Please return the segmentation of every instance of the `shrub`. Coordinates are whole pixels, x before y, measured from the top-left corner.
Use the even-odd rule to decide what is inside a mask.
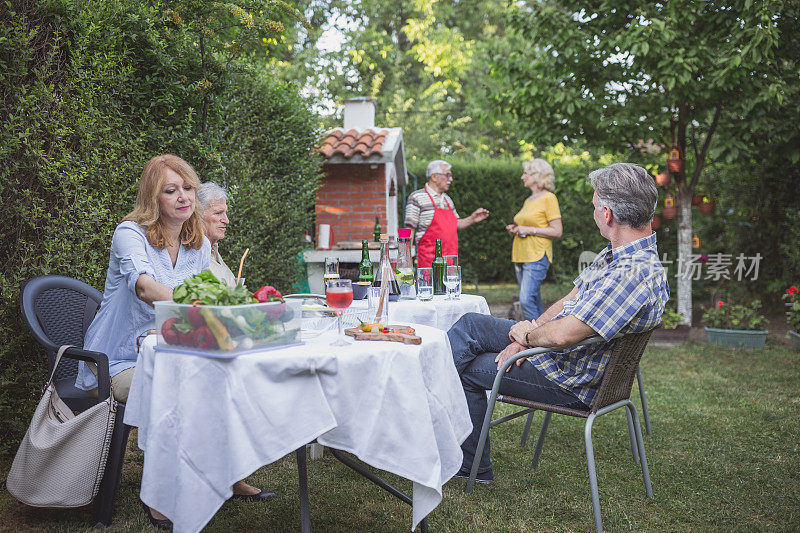
[[[710,327],[726,329],[751,330],[761,330],[766,322],[766,318],[757,311],[761,308],[761,302],[758,300],[753,300],[748,304],[744,305],[738,304],[727,304],[721,300],[718,300],[717,304],[703,313],[702,319],[705,324]]]
[[[0,140],[0,201],[5,209],[0,231],[0,245],[4,251],[0,266],[0,455],[14,451],[26,427],[45,378],[44,352],[31,337],[19,313],[19,293],[25,281],[41,274],[63,274],[102,289],[113,229],[133,205],[137,180],[146,161],[155,154],[171,151],[192,163],[203,181],[213,178],[229,186],[232,192],[231,231],[223,243],[223,254],[230,263],[248,246],[253,247],[245,268],[250,283],[269,282],[284,290],[294,281],[295,255],[304,230],[313,215],[313,193],[319,166],[311,150],[316,137],[314,119],[293,88],[243,71],[222,75],[217,105],[211,105],[205,134],[196,122],[197,95],[183,79],[197,66],[194,42],[174,28],[167,28],[157,3],[60,0],[40,2],[16,1],[0,3]]]
[[[661,322],[662,328],[667,329],[675,329],[679,325],[683,318],[681,314],[678,313],[670,307],[666,307],[663,313],[661,318]]]

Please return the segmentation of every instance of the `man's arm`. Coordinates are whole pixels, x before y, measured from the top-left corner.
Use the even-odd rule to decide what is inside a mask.
[[[571,314],[558,319],[550,321],[536,328],[525,327],[522,322],[511,327],[510,335],[518,344],[528,347],[564,348],[598,333],[595,330]]]
[[[485,220],[489,216],[489,211],[484,208],[478,208],[469,216],[465,218],[461,218],[457,219],[457,230],[461,230],[477,222]]]

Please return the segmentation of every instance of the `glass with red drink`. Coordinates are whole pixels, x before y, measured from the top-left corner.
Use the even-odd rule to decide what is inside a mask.
[[[347,279],[330,279],[326,281],[326,301],[329,306],[335,309],[337,316],[339,336],[331,345],[341,346],[350,344],[350,342],[343,333],[342,324],[342,314],[351,304],[353,300],[353,293],[351,280]]]

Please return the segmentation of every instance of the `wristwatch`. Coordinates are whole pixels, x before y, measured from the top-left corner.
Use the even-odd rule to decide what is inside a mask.
[[[529,341],[528,336],[530,332],[531,331],[527,332],[526,331],[525,340],[525,344],[526,346],[530,346],[530,342]]]

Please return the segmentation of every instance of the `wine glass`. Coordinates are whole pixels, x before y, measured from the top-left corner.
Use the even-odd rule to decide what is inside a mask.
[[[325,257],[325,263],[323,279],[326,282],[331,279],[335,279],[339,278],[339,259],[336,257]]]
[[[428,301],[432,300],[434,291],[433,286],[433,281],[432,268],[428,267],[421,268],[418,268],[417,275],[417,296],[420,301]]]
[[[456,292],[461,280],[461,268],[458,266],[447,266],[445,274],[444,282],[447,289],[447,299],[452,300],[456,299]]]
[[[351,344],[351,341],[344,335],[342,327],[342,313],[352,304],[353,298],[353,293],[351,280],[334,278],[326,281],[326,301],[329,306],[335,309],[337,316],[339,336],[331,345],[338,346],[343,346]]]
[[[446,260],[445,261],[446,266],[459,266],[459,264],[458,255],[446,255],[442,257]]]

